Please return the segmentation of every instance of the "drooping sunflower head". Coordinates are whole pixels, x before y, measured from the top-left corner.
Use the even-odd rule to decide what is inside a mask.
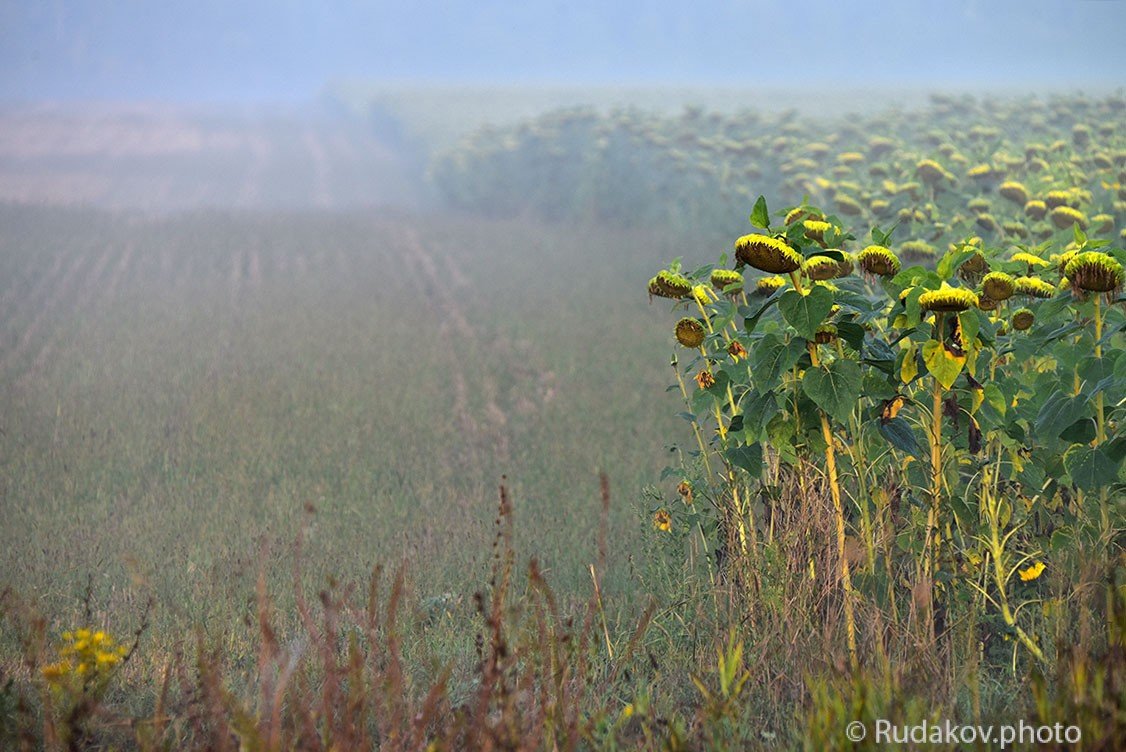
[[[740,237],[735,244],[736,257],[741,262],[763,271],[773,274],[789,273],[800,269],[803,260],[800,254],[780,239],[761,234],[750,234]]]
[[[1085,215],[1078,210],[1066,205],[1061,205],[1052,209],[1050,213],[1050,218],[1057,228],[1063,229],[1067,229],[1077,224],[1082,229],[1086,229],[1088,225],[1088,221]]]
[[[819,243],[823,241],[825,233],[833,226],[829,222],[807,219],[803,221],[806,237]]]
[[[946,313],[951,312],[962,312],[978,305],[978,296],[970,290],[952,287],[945,284],[938,290],[930,290],[919,296],[919,305],[923,310]]]
[[[805,274],[812,280],[820,281],[832,279],[847,275],[852,269],[852,263],[846,258],[841,261],[825,256],[814,256],[805,260],[803,267]]]
[[[707,286],[699,283],[692,288],[691,296],[700,306],[708,306],[712,301],[711,294]]]
[[[863,206],[855,199],[850,196],[843,194],[839,194],[834,197],[835,205],[838,211],[842,214],[850,216],[858,216],[863,213]]]
[[[900,271],[900,263],[897,257],[886,247],[878,245],[870,245],[857,254],[857,264],[868,274],[884,277],[892,277]]]
[[[834,324],[823,324],[815,331],[815,343],[822,345],[830,344],[836,340],[838,335],[837,328]]]
[[[1029,201],[1029,195],[1028,191],[1022,183],[1015,181],[1006,181],[1001,184],[998,189],[998,193],[1003,197],[1015,203],[1019,206],[1023,206]]]
[[[1103,293],[1118,289],[1123,285],[1125,275],[1122,264],[1108,254],[1097,251],[1086,251],[1078,254],[1067,263],[1064,273],[1073,286],[1085,291]]]
[[[1014,330],[1019,331],[1026,331],[1034,324],[1035,318],[1034,314],[1029,308],[1021,308],[1014,312],[1012,316],[1012,325]]]
[[[996,302],[1005,300],[1011,297],[1015,291],[1015,282],[1012,276],[1003,272],[991,272],[985,275],[982,281],[982,290],[984,297]]]
[[[682,275],[667,270],[663,270],[649,282],[649,294],[655,296],[676,299],[684,298],[691,294],[693,286],[690,280]]]
[[[976,197],[969,200],[966,205],[970,211],[976,214],[983,214],[988,212],[991,207],[989,200],[983,197]]]
[[[695,318],[686,317],[681,319],[676,323],[675,334],[676,338],[681,345],[692,350],[701,346],[706,336],[706,330],[703,324],[700,320]]]
[[[730,294],[737,294],[741,291],[744,281],[743,275],[738,271],[722,269],[715,269],[710,276],[710,281],[712,285],[717,291],[722,292],[726,289],[734,285],[738,285],[739,289]]]
[[[975,222],[977,226],[986,231],[997,231],[999,225],[995,217],[989,213],[984,213],[976,215]]]
[[[915,174],[922,182],[933,185],[938,183],[948,177],[947,171],[938,162],[928,159],[923,159],[916,164]]]
[[[1023,276],[1015,279],[1014,283],[1015,289],[1015,293],[1025,295],[1036,298],[1045,299],[1050,298],[1056,293],[1056,289],[1052,284],[1038,278]]]
[[[1035,220],[1043,219],[1047,212],[1047,205],[1045,201],[1041,200],[1028,200],[1024,206],[1024,211],[1026,215]]]
[[[899,249],[900,256],[910,261],[923,261],[933,259],[936,252],[934,247],[925,241],[918,239],[903,242]]]
[[[978,301],[978,309],[985,311],[992,311],[996,310],[999,304],[998,301],[984,295],[980,295]]]
[[[809,220],[822,221],[823,217],[820,212],[808,206],[800,206],[792,209],[787,213],[784,220],[784,224],[788,226],[800,220]]]
[[[1009,259],[1015,262],[1027,264],[1029,269],[1042,268],[1049,266],[1050,262],[1028,252],[1021,251],[1013,254]]]
[[[786,280],[780,276],[769,276],[758,279],[756,283],[755,292],[760,295],[769,296],[786,285]]]
[[[656,529],[662,532],[670,532],[672,527],[672,518],[668,511],[664,509],[660,509],[653,514],[653,524]]]
[[[1092,222],[1094,226],[1095,232],[1102,234],[1109,234],[1113,233],[1115,225],[1115,219],[1113,215],[1105,213],[1101,213],[1092,217]]]

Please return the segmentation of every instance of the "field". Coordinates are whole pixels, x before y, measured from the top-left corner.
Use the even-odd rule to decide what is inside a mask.
[[[430,159],[427,185],[373,136],[351,126],[227,126],[148,112],[141,120],[156,153],[125,158],[126,181],[104,143],[123,121],[103,122],[79,154],[58,158],[46,115],[7,115],[1,196],[0,246],[0,743],[83,748],[657,749],[850,748],[849,721],[1075,724],[1089,749],[1113,749],[1126,737],[1122,573],[1124,394],[1121,227],[1126,219],[1122,98],[989,101],[939,96],[922,109],[830,122],[785,111],[656,113],[570,109],[477,131]],[[76,628],[108,631],[127,649],[86,665]],[[209,156],[230,173],[171,171],[169,163]],[[356,204],[389,203],[400,184],[402,204],[429,194],[438,206],[370,209]],[[197,206],[212,191],[225,210]],[[225,149],[264,161],[230,162]]]

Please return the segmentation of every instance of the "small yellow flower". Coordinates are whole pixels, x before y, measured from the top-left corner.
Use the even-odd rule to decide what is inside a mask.
[[[653,517],[653,523],[656,528],[663,532],[671,532],[672,522],[671,516],[667,510],[661,509],[656,512]]]
[[[743,345],[736,341],[732,341],[728,348],[728,352],[737,363],[739,360],[747,357],[747,352]]]
[[[1022,581],[1026,582],[1035,580],[1039,578],[1047,566],[1042,562],[1037,561],[1034,564],[1027,568],[1019,571],[1019,575]]]
[[[703,370],[698,373],[695,377],[696,382],[701,389],[706,389],[715,385],[715,379],[713,374],[709,371]]]

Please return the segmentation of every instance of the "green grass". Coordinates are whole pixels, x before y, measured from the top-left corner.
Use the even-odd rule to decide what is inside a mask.
[[[8,207],[1,229],[7,364],[0,378],[5,410],[0,438],[3,584],[38,600],[60,630],[78,620],[89,575],[99,618],[121,630],[130,628],[145,597],[155,596],[154,628],[145,640],[167,649],[198,623],[217,636],[240,625],[265,546],[272,590],[286,603],[291,594],[291,545],[309,503],[317,510],[304,552],[306,581],[363,578],[375,564],[406,565],[416,598],[451,593],[465,603],[486,581],[497,485],[506,474],[514,495],[519,556],[536,556],[561,592],[586,596],[599,525],[598,471],[610,474],[616,499],[607,532],[614,542],[607,594],[627,593],[627,560],[640,552],[639,491],[664,465],[663,441],[683,430],[662,403],[661,361],[670,349],[634,280],[674,247],[660,237],[526,224],[351,214],[231,215],[203,213],[162,220]],[[574,268],[599,268],[600,274],[576,278]]]

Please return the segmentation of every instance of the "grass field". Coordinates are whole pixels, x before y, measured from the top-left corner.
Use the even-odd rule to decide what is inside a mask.
[[[54,202],[0,205],[0,747],[176,749],[851,749],[850,721],[1076,724],[1094,750],[1126,740],[1126,586],[1122,585],[1123,397],[1122,232],[1126,147],[1114,118],[1126,105],[1119,97],[1035,103],[938,96],[929,110],[834,123],[788,113],[565,111],[483,132],[434,160],[430,187],[459,211],[364,209],[353,203],[417,199],[422,180],[361,130],[247,126],[238,137],[271,147],[225,164],[224,126],[177,118],[146,120],[156,152],[118,159],[99,155],[123,121],[90,126],[82,153],[53,157],[52,131],[0,141],[0,197]],[[224,162],[226,172],[163,171],[182,159]],[[755,229],[737,242],[737,290],[725,283],[745,209]],[[804,203],[795,210],[753,195],[757,184]]]

